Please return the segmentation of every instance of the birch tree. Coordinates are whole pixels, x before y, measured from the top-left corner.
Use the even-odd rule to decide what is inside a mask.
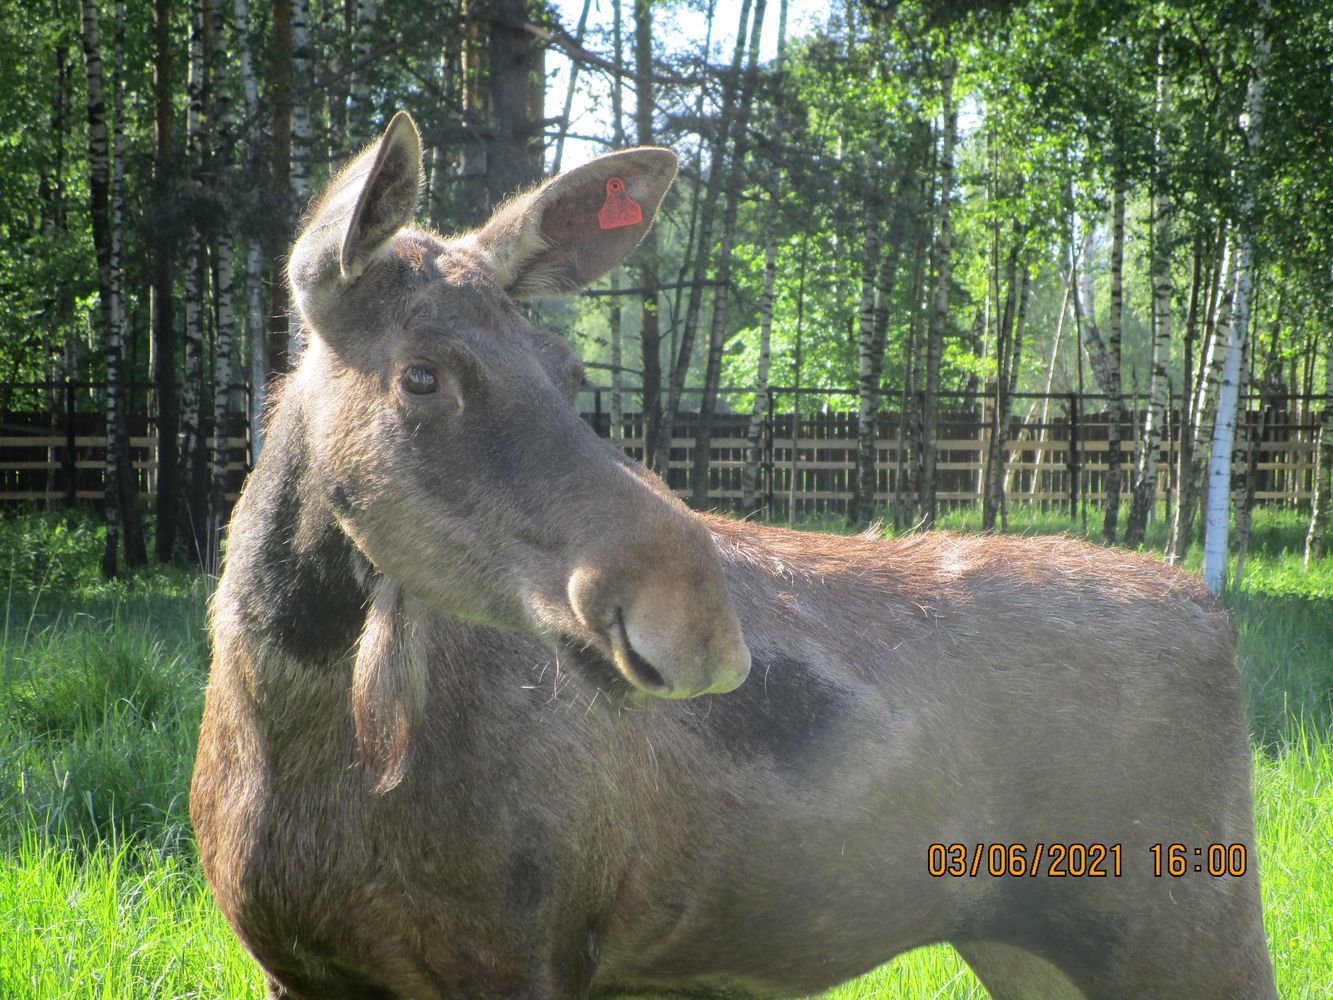
[[[1183,466],[1169,544],[1169,557],[1173,563],[1182,561],[1194,539],[1194,518],[1203,489],[1208,453],[1204,443],[1211,444],[1226,344],[1230,331],[1235,279],[1234,259],[1227,244],[1227,234],[1224,228],[1222,236],[1221,260],[1217,269],[1216,294],[1210,296],[1213,302],[1205,325],[1206,335],[1200,362],[1200,370],[1191,408],[1193,446]]]
[[[206,313],[204,306],[208,273],[200,221],[196,212],[189,222],[184,255],[184,304],[185,322],[184,365],[181,400],[181,498],[177,521],[180,538],[189,559],[196,560],[204,549],[207,528],[206,455],[201,427]],[[204,6],[210,0],[189,0],[186,148],[192,204],[197,206],[201,199],[207,157],[205,35],[207,28]]]
[[[1152,192],[1152,248],[1151,252],[1152,312],[1152,346],[1148,408],[1145,414],[1135,487],[1124,538],[1127,547],[1143,544],[1148,521],[1155,507],[1159,472],[1159,455],[1165,421],[1168,387],[1167,365],[1170,359],[1172,278],[1171,269],[1171,238],[1170,160],[1166,128],[1170,107],[1169,82],[1167,76],[1165,40],[1163,36],[1158,47],[1156,121]]]
[[[742,0],[736,40],[731,67],[724,86],[711,153],[707,184],[702,196],[697,225],[697,236],[691,252],[697,254],[679,343],[669,376],[666,405],[659,426],[659,435],[655,451],[656,471],[665,478],[667,473],[673,424],[682,398],[700,318],[703,292],[711,251],[714,220],[724,185],[730,134],[735,115],[739,80],[750,18],[751,0]]]
[[[1205,583],[1215,595],[1223,589],[1228,547],[1231,466],[1238,410],[1243,357],[1249,333],[1251,300],[1253,295],[1256,234],[1256,181],[1253,168],[1261,136],[1264,106],[1264,78],[1271,46],[1266,24],[1272,15],[1269,0],[1261,0],[1255,31],[1255,61],[1246,96],[1246,121],[1242,122],[1248,156],[1242,174],[1242,207],[1233,319],[1225,345],[1225,357],[1208,471],[1208,493],[1205,521],[1203,577]]]
[[[1106,543],[1113,544],[1116,538],[1122,487],[1122,449],[1121,416],[1123,390],[1121,364],[1124,295],[1123,286],[1125,209],[1127,179],[1123,161],[1123,150],[1118,148],[1114,171],[1112,211],[1112,239],[1110,269],[1110,309],[1108,320],[1107,364],[1108,376],[1108,460],[1105,487],[1103,538]]]
[[[375,67],[369,62],[379,10],[378,0],[355,0],[351,53],[353,66],[349,88],[349,106],[347,110],[347,144],[353,151],[374,138],[372,123],[374,117],[370,97],[370,84]]]
[[[921,450],[920,469],[920,498],[921,526],[926,529],[933,525],[936,517],[936,445],[939,421],[939,388],[943,343],[947,327],[950,280],[951,214],[954,145],[956,130],[956,110],[953,100],[953,84],[957,64],[952,56],[946,56],[941,66],[942,142],[939,163],[940,184],[939,213],[935,255],[937,275],[931,323],[929,328],[919,444]],[[946,34],[945,50],[949,44]]]
[[[89,206],[97,266],[101,339],[106,358],[107,382],[104,398],[107,438],[104,484],[105,541],[101,566],[104,577],[117,577],[122,518],[122,477],[132,476],[132,471],[122,465],[124,429],[122,381],[123,369],[123,316],[119,296],[119,250],[113,232],[111,209],[111,151],[108,139],[105,86],[99,14],[96,0],[82,0],[81,21],[87,92]]]
[[[634,257],[639,286],[644,290],[639,300],[640,310],[641,405],[643,416],[643,462],[664,474],[670,450],[671,418],[667,416],[665,437],[662,436],[661,361],[658,279],[658,226],[650,228]],[[635,131],[638,145],[653,145],[655,141],[653,120],[654,100],[652,44],[652,0],[634,0]],[[665,438],[667,454],[662,455],[660,443]],[[710,4],[708,24],[711,36],[712,8]]]
[[[225,521],[226,489],[228,474],[228,430],[233,372],[232,360],[235,332],[232,232],[229,226],[221,225],[213,235],[215,323],[213,370],[213,426],[212,469],[209,483],[207,541],[204,564],[206,571],[215,574],[220,571],[221,536]],[[230,203],[232,131],[230,95],[222,77],[228,50],[219,0],[212,0],[209,12],[209,74],[214,82],[210,127],[218,140],[213,183]]]
[[[1330,512],[1333,507],[1333,428],[1333,344],[1325,343],[1325,388],[1322,417],[1318,439],[1317,464],[1311,508],[1311,518],[1304,551],[1304,562],[1308,569],[1312,560],[1322,558],[1326,553],[1329,530]]]
[[[309,0],[287,0],[290,4],[291,71],[294,85],[290,91],[290,137],[288,178],[291,216],[293,220],[305,211],[310,197],[310,155],[312,132],[310,97],[306,86],[311,77],[312,59],[309,26]],[[297,310],[288,308],[287,351],[289,366],[303,347]]]
[[[902,154],[900,171],[893,189],[893,201],[883,248],[878,254],[880,264],[874,274],[868,303],[863,289],[858,358],[858,422],[857,461],[852,502],[849,506],[849,523],[868,524],[874,517],[877,482],[878,422],[891,302],[895,291],[904,242],[919,226],[920,194],[912,180],[922,167],[930,136],[929,124],[918,120],[911,130],[911,139]]]
[[[176,350],[173,237],[163,226],[154,231],[151,281],[152,373],[156,411],[156,515],[155,558],[163,564],[173,560],[177,538],[177,511],[179,500],[179,443],[180,417],[176,359]],[[154,197],[160,202],[166,202],[169,187],[174,184],[174,55],[171,0],[154,0],[154,68],[153,91],[155,140],[153,161]]]
[[[263,252],[262,242],[256,234],[250,232],[245,239],[244,289],[245,311],[245,336],[248,354],[250,393],[250,460],[252,465],[257,462],[262,446],[262,415],[266,406],[269,363],[267,331],[263,310],[261,281]],[[257,121],[260,114],[257,79],[252,50],[253,29],[249,0],[234,0],[237,59],[247,121]],[[245,139],[245,177],[252,183],[257,182],[263,170],[259,143],[251,139]]]
[[[724,347],[733,251],[738,209],[743,183],[749,138],[748,123],[757,77],[757,67],[766,0],[755,0],[749,35],[749,49],[736,112],[734,147],[725,161],[725,201],[718,252],[705,374],[693,451],[692,498],[697,510],[707,506],[709,482],[709,464],[713,425],[720,382],[722,352]],[[720,162],[714,165],[720,169],[724,164]]]

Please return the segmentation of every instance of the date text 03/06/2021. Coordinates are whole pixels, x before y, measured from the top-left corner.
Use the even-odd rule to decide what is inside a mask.
[[[1120,843],[978,843],[973,844],[953,843],[932,843],[927,848],[927,870],[932,877],[1122,877],[1124,853]],[[1180,843],[1163,843],[1152,844],[1147,850],[1154,877],[1181,877],[1192,874],[1216,877],[1240,877],[1247,873],[1248,859],[1245,845],[1214,843],[1193,847]]]

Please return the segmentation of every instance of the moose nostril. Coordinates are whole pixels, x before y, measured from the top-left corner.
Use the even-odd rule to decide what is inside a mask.
[[[662,675],[635,649],[630,641],[622,610],[617,608],[613,638],[613,645],[621,655],[622,665],[634,683],[649,692],[661,696],[669,694],[672,688]]]

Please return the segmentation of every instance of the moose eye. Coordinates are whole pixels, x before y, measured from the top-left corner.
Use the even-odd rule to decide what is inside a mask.
[[[400,384],[405,392],[416,395],[425,395],[434,393],[438,391],[438,380],[436,374],[428,368],[413,365],[405,368],[400,379]]]

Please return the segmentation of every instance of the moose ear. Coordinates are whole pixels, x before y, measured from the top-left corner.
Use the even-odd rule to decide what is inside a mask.
[[[356,280],[397,231],[409,223],[415,214],[421,182],[421,146],[416,127],[408,113],[396,113],[380,140],[365,149],[335,177],[310,213],[294,246],[288,266],[289,281],[303,311],[308,315],[312,305],[317,305],[320,294]]]
[[[358,277],[375,254],[397,231],[410,222],[415,214],[422,182],[420,137],[411,116],[401,111],[394,116],[378,144],[373,163],[356,203],[341,246],[340,263],[343,276],[350,279]]]
[[[646,147],[606,155],[556,177],[537,188],[503,203],[483,228],[462,238],[461,243],[483,255],[500,285],[514,298],[558,294],[577,290],[609,271],[641,242],[677,172],[677,157],[667,149]]]

